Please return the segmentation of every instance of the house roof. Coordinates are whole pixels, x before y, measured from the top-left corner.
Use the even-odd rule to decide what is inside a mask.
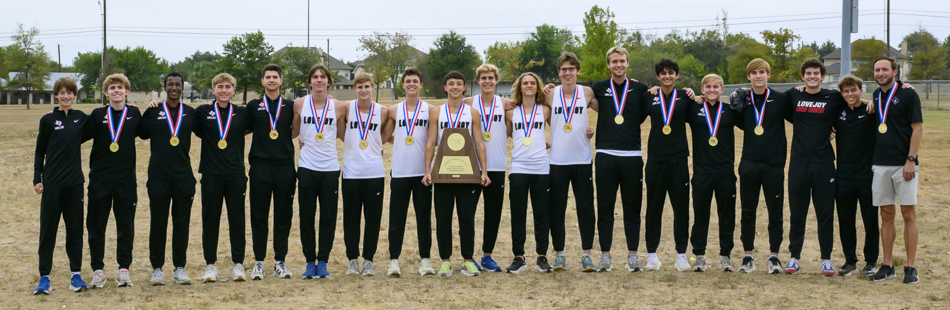
[[[901,54],[901,52],[893,47],[890,47],[890,55],[891,55],[897,59],[909,59],[909,57],[905,55]],[[840,59],[841,57],[841,48],[839,48],[834,51],[823,57],[822,59]],[[852,49],[853,52],[854,42],[851,43]]]
[[[49,78],[46,82],[45,89],[51,91],[56,80],[63,77],[69,77],[76,81],[78,89],[82,91],[83,87],[79,82],[84,75],[82,73],[60,72],[49,72]],[[22,73],[20,72],[9,72],[9,75],[11,78]],[[24,88],[19,88],[13,90],[27,90]],[[0,78],[0,81],[6,82],[8,81]]]
[[[337,59],[331,55],[325,54],[321,48],[315,47],[308,48],[313,52],[328,56],[329,60],[328,68],[335,70],[350,70],[354,69],[354,68],[341,61]],[[280,53],[285,52],[292,48],[296,49],[307,48],[305,47],[298,47],[286,46],[281,48],[273,53]]]
[[[826,75],[840,75],[841,69],[841,65],[840,63],[836,63],[834,64],[825,66],[826,71]]]

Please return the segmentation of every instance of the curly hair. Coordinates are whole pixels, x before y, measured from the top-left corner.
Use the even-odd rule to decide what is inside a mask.
[[[538,75],[532,72],[525,72],[518,77],[514,83],[512,87],[512,99],[516,105],[521,105],[522,101],[522,97],[521,84],[525,77],[529,76],[535,79],[538,85],[538,90],[535,95],[535,104],[544,104],[545,101],[543,93],[540,90],[541,84],[541,80]]]

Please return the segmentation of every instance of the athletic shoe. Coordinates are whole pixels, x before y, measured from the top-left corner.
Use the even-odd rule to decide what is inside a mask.
[[[375,274],[375,269],[374,269],[372,261],[366,260],[364,260],[364,261],[361,274],[363,276],[374,276]]]
[[[856,265],[853,263],[847,262],[839,269],[838,274],[844,276],[852,274],[856,271],[857,271]]]
[[[562,271],[566,269],[566,256],[564,255],[557,255],[554,262],[553,269],[557,271]]]
[[[152,276],[150,280],[150,285],[153,286],[163,286],[164,284],[164,274],[161,268],[155,268],[154,267]]]
[[[677,271],[687,271],[691,269],[691,267],[688,262],[687,258],[684,256],[677,256],[676,262],[675,262],[674,266]]]
[[[463,263],[462,270],[461,268],[461,273],[466,276],[478,276],[480,273],[475,263],[474,264],[474,260],[470,260]]]
[[[606,254],[602,254],[601,259],[596,269],[600,272],[608,272],[612,270],[612,264],[611,257],[609,253],[604,253]]]
[[[212,282],[216,282],[218,273],[215,265],[208,265],[206,269],[206,272],[202,279],[204,283]]]
[[[904,269],[905,275],[903,283],[906,284],[917,284],[919,283],[919,279],[917,269],[914,267],[906,267],[905,265]]]
[[[481,271],[482,269],[482,268],[474,259],[473,257],[470,261],[476,268],[476,270]]]
[[[523,271],[527,270],[527,266],[524,257],[515,257],[512,263],[506,270],[507,273],[513,274],[517,274]]]
[[[429,258],[423,258],[420,262],[419,268],[419,272],[421,276],[430,275],[434,275],[437,273],[436,272],[432,266]]]
[[[784,270],[785,275],[786,274],[796,274],[798,273],[800,269],[800,265],[797,259],[795,258],[790,258],[786,267]]]
[[[451,276],[453,271],[452,268],[451,263],[447,261],[443,262],[442,261],[438,274],[440,276]]]
[[[357,259],[351,259],[350,261],[349,259],[349,264],[347,269],[345,273],[345,275],[359,275],[360,273],[359,264]]]
[[[264,276],[264,267],[265,269],[263,262],[256,262],[251,273],[250,278],[252,280],[262,280]]]
[[[659,270],[662,265],[662,264],[656,256],[648,256],[648,261],[645,270],[652,270],[654,271]]]
[[[392,259],[389,264],[387,274],[389,276],[396,277],[400,277],[401,273],[399,263],[397,259]]]
[[[330,273],[328,271],[327,266],[325,261],[321,261],[317,263],[316,269],[316,276],[319,278],[328,278],[330,277]]]
[[[232,269],[232,280],[235,281],[241,282],[246,281],[247,277],[245,273],[245,269],[242,263],[236,263]]]
[[[536,264],[535,269],[540,272],[543,273],[547,273],[552,271],[552,268],[547,259],[546,256],[539,256],[536,261]]]
[[[311,262],[308,262],[306,266],[305,271],[302,275],[303,280],[304,279],[312,279],[316,277],[316,270],[317,268],[315,263]]]
[[[892,266],[884,265],[882,264],[881,268],[871,277],[871,281],[882,281],[887,279],[891,279],[896,277],[896,272]]]
[[[724,272],[730,272],[734,271],[734,267],[731,263],[731,258],[728,256],[720,256],[721,263],[720,266],[720,270]]]
[[[823,276],[833,276],[836,274],[834,268],[834,267],[830,260],[823,260],[821,263],[821,272]]]
[[[485,256],[481,258],[481,265],[482,269],[480,270],[485,270],[493,272],[503,272],[504,270],[493,260],[491,256]]]
[[[124,287],[129,286],[129,287],[133,286],[133,283],[130,278],[128,270],[120,270],[117,275],[116,280],[118,287]]]
[[[598,271],[592,261],[592,259],[590,255],[582,255],[581,258],[582,271],[585,272],[593,272]]]
[[[637,254],[633,253],[629,253],[631,254],[628,254],[627,265],[627,270],[631,272],[633,272],[642,271],[643,269],[640,263],[639,262]]]
[[[82,277],[78,274],[73,274],[71,278],[70,285],[70,289],[75,292],[81,292],[87,290],[88,288],[86,284],[81,278]]]
[[[876,263],[867,263],[865,267],[862,269],[861,274],[862,275],[869,279],[878,271],[878,268],[876,267]]]
[[[738,268],[738,271],[743,271],[747,273],[749,273],[753,272],[756,268],[753,257],[751,256],[744,256],[741,264]]]
[[[779,274],[783,273],[782,263],[781,262],[777,256],[771,256],[768,260],[768,272],[771,274]]]
[[[697,255],[695,262],[692,267],[693,272],[705,272],[707,268],[704,255],[699,255],[698,257]]]
[[[291,278],[293,274],[285,262],[282,262],[275,264],[275,274],[276,274],[278,278]]]
[[[191,285],[192,283],[191,279],[187,276],[183,267],[179,267],[174,270],[173,275],[173,280],[174,280],[180,285]]]
[[[104,273],[102,270],[98,270],[94,272],[92,280],[89,283],[89,287],[94,289],[95,288],[103,288],[105,284],[105,278]]]
[[[46,295],[50,294],[50,281],[48,276],[45,276],[40,279],[38,286],[35,289],[33,294],[35,295],[39,295],[41,294]]]

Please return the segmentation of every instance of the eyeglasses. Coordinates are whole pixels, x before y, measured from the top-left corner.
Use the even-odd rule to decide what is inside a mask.
[[[577,71],[577,68],[575,67],[567,67],[563,68],[560,68],[559,71],[561,73],[572,73]]]

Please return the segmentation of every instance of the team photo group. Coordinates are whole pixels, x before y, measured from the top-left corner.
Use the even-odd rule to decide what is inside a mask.
[[[675,60],[663,59],[653,65],[659,85],[651,88],[627,75],[629,53],[615,46],[606,55],[610,78],[585,86],[577,84],[582,62],[574,53],[563,52],[555,64],[560,84],[545,84],[536,73],[523,73],[513,83],[510,99],[498,96],[499,69],[483,63],[472,77],[453,71],[440,78],[448,98],[433,104],[422,100],[424,74],[416,68],[406,68],[399,79],[406,99],[388,106],[372,101],[377,86],[368,73],[356,74],[352,85],[358,99],[341,102],[329,94],[335,75],[324,64],[313,65],[306,77],[308,95],[294,99],[282,97],[282,68],[273,64],[260,68],[262,97],[243,104],[234,101],[236,79],[222,72],[211,80],[214,101],[192,107],[183,102],[185,77],[172,71],[163,77],[165,99],[141,108],[126,103],[131,83],[122,73],[104,77],[101,87],[108,104],[87,114],[73,107],[79,92],[75,81],[67,77],[56,80],[52,91],[58,106],[39,120],[32,185],[41,198],[39,232],[39,283],[33,291],[38,296],[66,283],[49,279],[61,219],[65,225],[65,250],[72,273],[68,289],[77,292],[106,286],[105,255],[108,226],[115,226],[115,285],[125,287],[140,279],[153,286],[166,284],[166,239],[171,235],[171,279],[181,285],[193,284],[186,267],[194,198],[199,194],[201,252],[205,261],[200,282],[219,281],[217,249],[222,222],[227,220],[231,281],[293,278],[297,267],[304,279],[351,275],[388,275],[476,276],[488,272],[609,272],[616,266],[630,272],[661,270],[665,262],[678,271],[705,272],[711,267],[726,272],[793,274],[806,271],[828,276],[861,276],[876,282],[895,278],[895,216],[902,216],[905,257],[902,283],[916,283],[918,154],[922,135],[921,102],[913,87],[897,80],[897,61],[884,55],[873,63],[874,91],[853,75],[842,77],[834,89],[822,88],[826,67],[817,59],[804,60],[799,71],[804,85],[786,90],[768,87],[771,65],[761,58],[750,61],[745,70],[751,87],[726,94],[722,77],[711,73],[702,78],[700,91],[675,87],[681,69]],[[147,163],[148,249],[151,275],[130,274],[138,203],[136,171],[136,139],[147,140],[150,156]],[[438,169],[458,157],[441,154],[447,150],[472,152],[472,182],[442,182]],[[768,256],[753,256],[760,196],[767,212]],[[819,265],[802,264],[807,225],[815,225],[820,253]],[[660,244],[667,198],[672,210],[672,232],[676,253],[657,253]],[[341,211],[347,266],[328,265]],[[566,218],[575,208],[581,253],[565,253]],[[496,261],[493,257],[501,226],[510,226],[511,253]],[[388,216],[388,259],[380,263],[377,248],[384,213]],[[718,256],[706,254],[711,220],[717,220]],[[418,246],[419,258],[400,265],[400,256],[404,245]],[[626,251],[613,249],[614,226],[623,226]],[[245,261],[245,224],[249,219],[254,260]],[[87,185],[83,171],[81,146],[91,139]],[[530,262],[524,250],[528,232],[533,231],[537,254]],[[196,179],[190,152],[193,141],[201,144]],[[306,266],[288,266],[287,254],[302,252]],[[859,212],[865,234],[861,261],[857,253]],[[292,229],[299,229],[301,249],[289,249],[288,240]],[[82,274],[84,242],[88,243],[90,274]],[[650,118],[647,141],[641,141],[641,125]],[[733,257],[737,231],[744,255]],[[831,256],[844,254],[845,263],[835,267]],[[418,240],[403,237],[414,223]],[[835,212],[841,252],[835,252]],[[478,233],[483,234],[481,254],[475,254]],[[640,254],[641,225],[647,254]],[[430,254],[434,229],[437,257]],[[786,240],[789,257],[778,255]],[[742,138],[737,166],[736,137]],[[250,151],[245,155],[246,135],[250,135]],[[791,126],[791,142],[787,141],[786,122]],[[790,218],[784,219],[786,193]],[[614,225],[619,207],[622,225]],[[534,229],[528,227],[529,204]],[[296,212],[300,227],[291,227]],[[593,252],[596,234],[600,252]],[[812,208],[816,224],[807,219]]]

